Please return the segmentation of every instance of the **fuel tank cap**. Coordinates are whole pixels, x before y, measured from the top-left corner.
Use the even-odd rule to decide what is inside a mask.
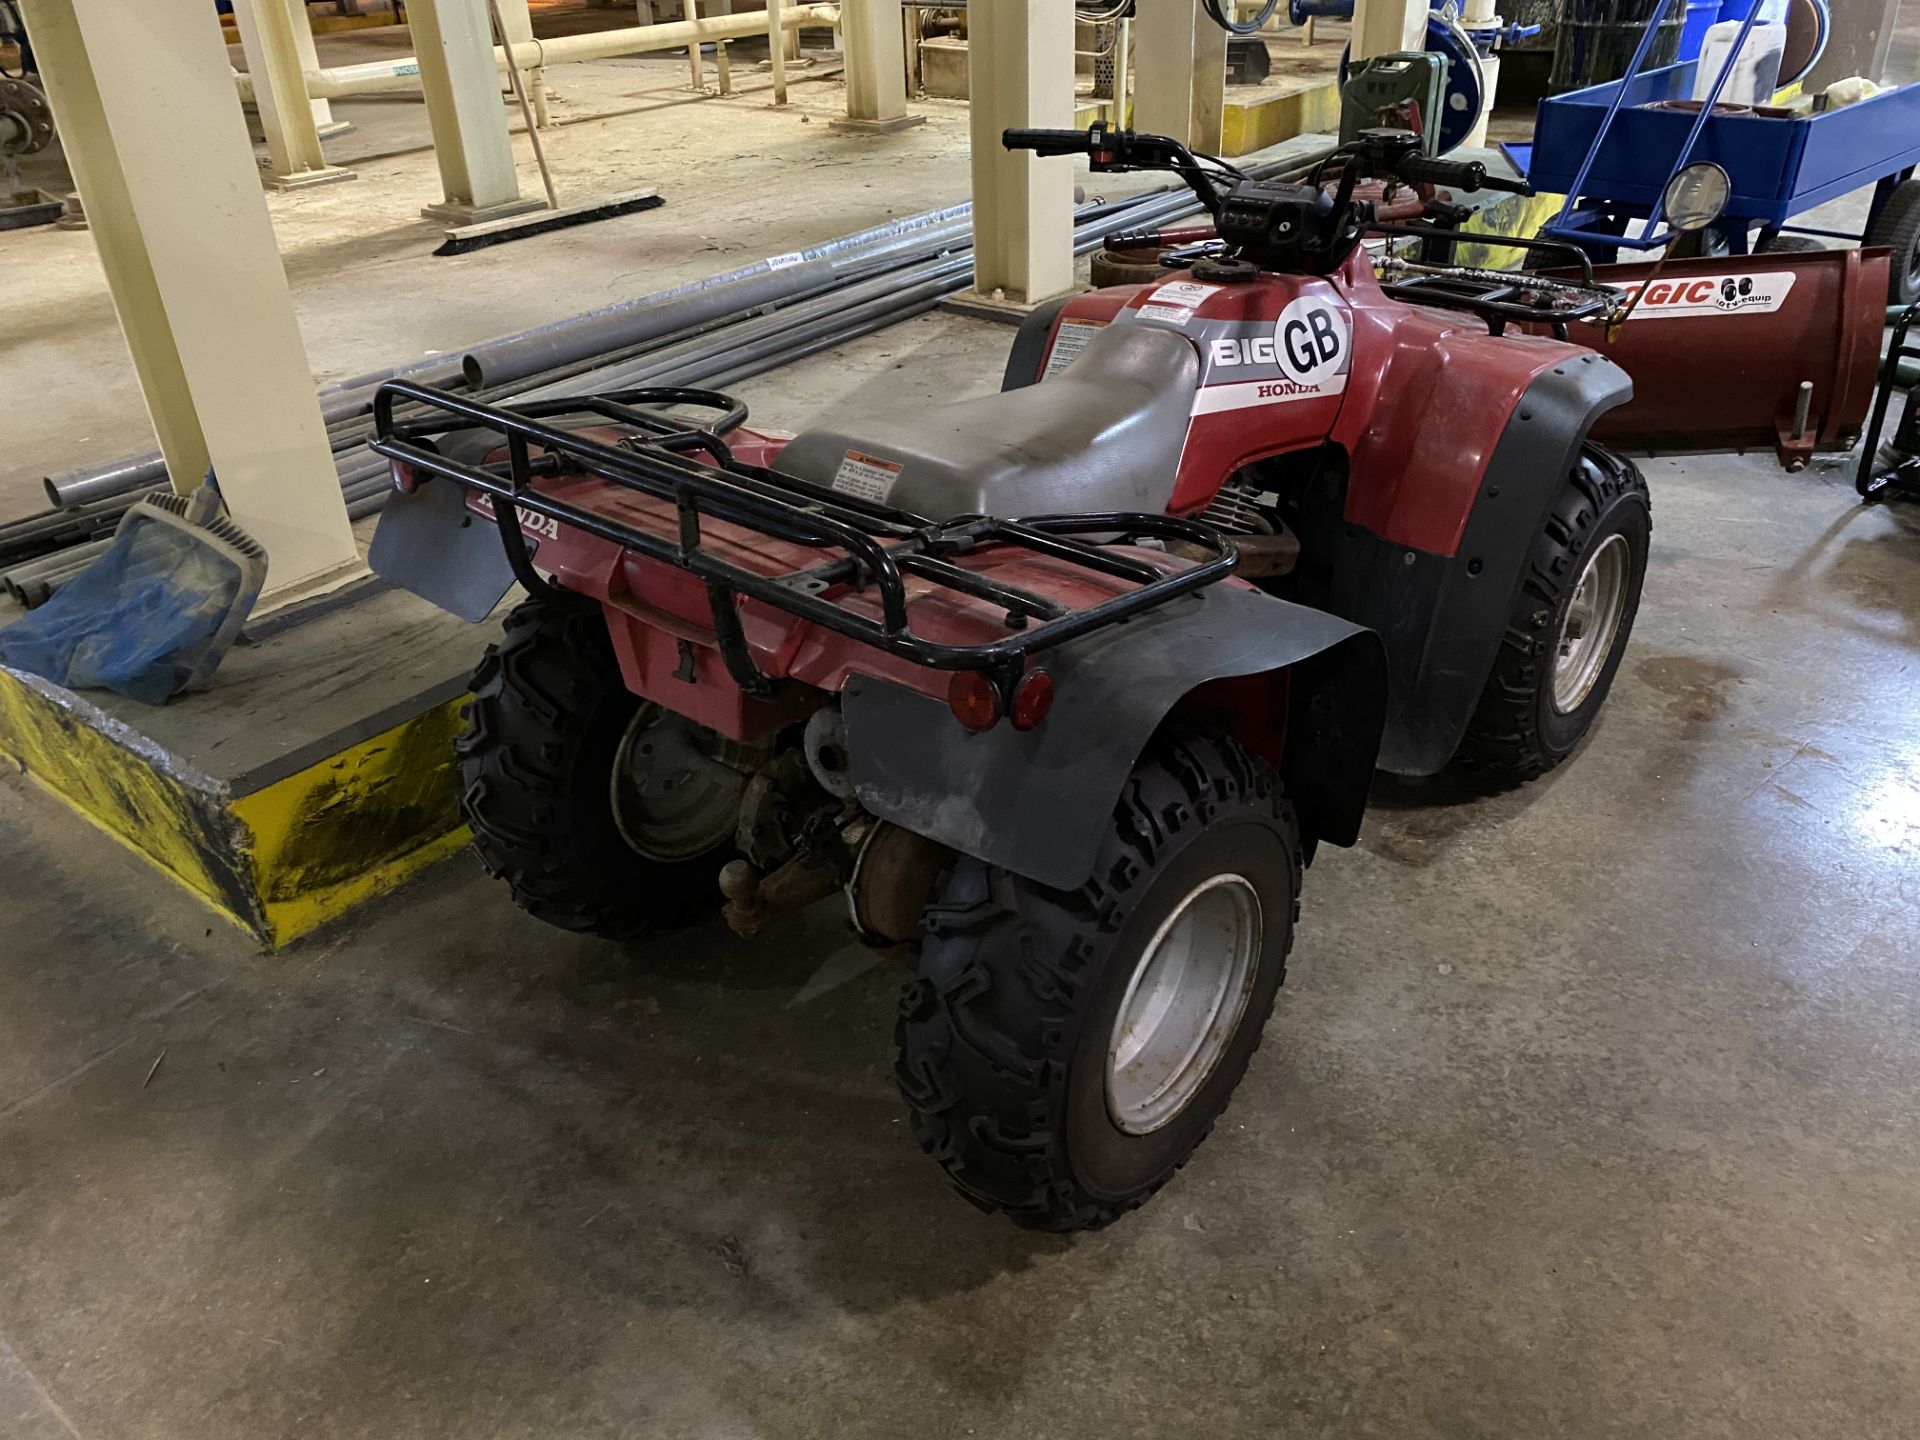
[[[1218,283],[1245,283],[1254,280],[1259,274],[1258,268],[1245,260],[1207,256],[1197,260],[1190,269],[1197,280]]]

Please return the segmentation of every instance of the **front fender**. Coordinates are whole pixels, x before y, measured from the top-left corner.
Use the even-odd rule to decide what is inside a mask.
[[[1242,738],[1277,763],[1308,837],[1349,845],[1356,839],[1386,714],[1385,654],[1377,635],[1348,621],[1232,583],[1208,588],[1053,650],[1042,661],[1054,679],[1056,699],[1045,721],[1025,733],[1004,722],[978,735],[962,728],[942,701],[888,682],[855,675],[841,692],[851,773],[859,800],[875,816],[1048,886],[1070,890],[1086,881],[1128,775],[1156,729],[1197,688],[1212,681],[1284,673],[1288,684],[1268,690],[1286,711]],[[1277,756],[1264,736],[1284,736]]]
[[[1456,751],[1493,666],[1536,535],[1598,416],[1629,399],[1632,381],[1611,362],[1588,354],[1541,373],[1527,386],[1482,471],[1455,549],[1436,553],[1349,520],[1329,536],[1331,583],[1326,600],[1329,610],[1382,633],[1390,660],[1390,706],[1380,765],[1390,773],[1417,776],[1439,772]]]

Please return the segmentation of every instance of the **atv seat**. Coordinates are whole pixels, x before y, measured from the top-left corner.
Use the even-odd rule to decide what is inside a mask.
[[[1172,494],[1199,377],[1198,355],[1188,338],[1168,328],[1114,324],[1102,329],[1068,367],[1042,384],[907,412],[837,416],[791,440],[775,463],[779,472],[935,519],[978,513],[1000,518],[1114,511],[1164,513]]]

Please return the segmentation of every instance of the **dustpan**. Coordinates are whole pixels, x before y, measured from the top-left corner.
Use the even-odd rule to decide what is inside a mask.
[[[190,497],[162,495],[135,502],[122,519],[106,551],[27,617],[0,631],[0,663],[73,688],[105,688],[154,705],[210,677],[241,630],[260,593],[267,571],[266,551],[227,516],[212,478]]]

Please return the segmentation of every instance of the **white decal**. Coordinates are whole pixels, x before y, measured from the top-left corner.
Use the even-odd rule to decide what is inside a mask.
[[[522,531],[557,540],[559,536],[559,523],[554,517],[536,513],[522,507],[516,511]],[[469,505],[491,518],[494,513],[492,497],[482,492],[469,496]]]
[[[805,256],[799,252],[791,252],[769,258],[766,263],[770,270],[786,268],[803,263]]]
[[[1175,281],[1160,285],[1150,296],[1151,303],[1197,308],[1211,295],[1224,287],[1187,281]]]
[[[1168,306],[1149,304],[1140,307],[1133,312],[1137,318],[1156,320],[1183,326],[1193,317],[1194,311],[1189,307]]]
[[[1298,296],[1284,308],[1274,327],[1275,359],[1285,373],[1303,384],[1316,384],[1347,370],[1350,350],[1350,322],[1344,309],[1329,299],[1314,295]]]
[[[1239,382],[1205,387],[1197,392],[1191,414],[1197,416],[1300,400],[1337,396],[1346,389],[1347,377],[1345,373],[1335,373],[1313,383],[1284,380]]]
[[[1792,272],[1768,272],[1707,277],[1682,277],[1658,279],[1647,285],[1643,296],[1630,318],[1775,312],[1781,307],[1796,278]]]
[[[1050,378],[1064,369],[1076,359],[1095,335],[1105,328],[1107,322],[1068,320],[1060,324],[1052,349],[1049,354],[1042,378]]]
[[[871,502],[885,502],[902,471],[902,465],[855,451],[848,451],[836,472],[830,488]]]
[[[1276,365],[1278,361],[1275,339],[1271,336],[1260,336],[1249,339],[1227,338],[1214,339],[1210,348],[1211,361],[1214,365],[1231,367],[1249,365]]]

